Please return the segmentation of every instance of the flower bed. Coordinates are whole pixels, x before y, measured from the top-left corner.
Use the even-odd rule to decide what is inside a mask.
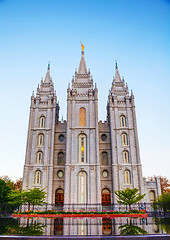
[[[125,217],[137,217],[144,218],[148,217],[148,215],[144,210],[140,211],[135,210],[135,211],[118,212],[114,211],[105,212],[89,211],[88,212],[82,211],[79,212],[75,211],[72,212],[68,211],[59,211],[59,212],[51,210],[47,210],[49,211],[41,211],[43,212],[35,211],[37,212],[32,211],[20,212],[16,212],[11,216],[16,217],[24,217],[28,218],[35,217],[51,218],[62,217],[75,217],[73,218],[80,217],[102,217],[106,218]]]

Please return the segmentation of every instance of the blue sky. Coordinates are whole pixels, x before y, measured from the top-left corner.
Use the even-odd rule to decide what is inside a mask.
[[[71,80],[75,70],[79,64],[81,52],[80,41],[85,45],[85,56],[87,67],[90,69],[99,91],[99,119],[106,120],[106,106],[107,98],[115,70],[115,60],[117,60],[120,74],[128,84],[129,89],[133,89],[135,97],[139,138],[142,165],[143,165],[143,176],[161,175],[169,177],[170,161],[170,149],[169,145],[170,127],[170,49],[170,1],[162,0],[118,0],[88,0],[84,1],[48,0],[27,1],[15,0],[0,0],[0,82],[1,86],[0,103],[1,108],[0,129],[0,175],[9,175],[13,180],[22,176],[25,154],[31,92],[36,89],[41,77],[45,76],[49,59],[51,63],[51,72],[60,105],[60,116],[66,118],[66,92],[68,84]]]

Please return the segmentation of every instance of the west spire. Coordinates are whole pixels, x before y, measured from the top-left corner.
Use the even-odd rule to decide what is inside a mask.
[[[47,71],[44,82],[46,83],[50,83],[50,60],[48,63]]]
[[[87,70],[84,56],[84,51],[82,51],[81,54],[81,58],[78,71],[78,74],[87,74]]]

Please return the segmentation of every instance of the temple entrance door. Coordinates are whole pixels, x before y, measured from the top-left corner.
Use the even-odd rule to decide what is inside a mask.
[[[55,206],[63,206],[64,204],[64,193],[63,189],[57,189],[55,193]]]
[[[110,190],[105,188],[105,189],[102,190],[102,206],[111,206],[111,201]]]

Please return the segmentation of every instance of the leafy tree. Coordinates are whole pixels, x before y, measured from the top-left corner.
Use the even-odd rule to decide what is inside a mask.
[[[14,182],[13,187],[14,190],[19,190],[21,193],[22,189],[22,185],[23,181],[22,178],[20,178]]]
[[[7,202],[9,198],[8,199],[8,195],[11,191],[11,188],[8,186],[4,180],[0,179],[0,203],[7,203]]]
[[[22,193],[18,190],[12,190],[8,195],[9,201],[8,199],[8,204],[12,205],[19,206],[24,202],[23,197],[24,199],[24,194]]]
[[[22,193],[23,203],[28,203],[28,210],[30,210],[30,205],[33,205],[33,209],[34,209],[34,205],[40,205],[45,203],[46,194],[44,190],[45,189],[36,188],[32,188],[34,189],[30,189],[27,191],[23,191]]]
[[[170,214],[170,192],[166,192],[168,193],[165,193],[157,197],[156,201],[154,202],[154,206],[155,208],[162,209],[163,207],[165,215],[168,211]]]
[[[126,188],[128,189],[120,190],[115,191],[115,193],[118,198],[117,197],[117,202],[124,205],[128,205],[129,206],[129,210],[131,210],[131,205],[135,203],[137,203],[147,194],[140,195],[142,194],[138,193],[139,189],[135,188],[134,189]]]
[[[7,176],[4,176],[0,177],[0,179],[4,181],[8,187],[11,187],[9,188],[13,189],[13,184],[14,184],[12,180],[11,182],[11,179]]]

